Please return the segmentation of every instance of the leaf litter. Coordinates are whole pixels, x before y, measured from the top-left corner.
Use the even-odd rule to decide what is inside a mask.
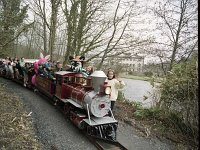
[[[39,141],[35,133],[32,122],[31,116],[32,112],[26,112],[21,101],[19,96],[12,92],[7,90],[5,84],[0,84],[0,149],[3,150],[32,150],[40,150],[42,149],[42,145]]]

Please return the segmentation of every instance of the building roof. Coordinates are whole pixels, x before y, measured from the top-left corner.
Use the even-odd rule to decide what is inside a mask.
[[[125,53],[124,54],[116,56],[115,58],[124,58],[122,59],[127,58],[125,59],[129,58],[140,59],[144,59],[144,57],[142,56],[136,55],[138,54]]]

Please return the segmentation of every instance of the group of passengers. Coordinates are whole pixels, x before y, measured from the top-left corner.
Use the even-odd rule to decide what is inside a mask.
[[[42,65],[39,65],[38,74],[45,77],[50,79],[55,80],[55,75],[54,73],[59,71],[63,71],[63,67],[62,63],[58,61],[57,62],[53,62],[49,61],[48,62]]]
[[[25,63],[24,58],[25,57],[20,58],[20,59],[16,57],[15,58],[7,57],[4,59],[0,59],[0,74],[5,74],[5,76],[12,79],[16,78],[17,79],[24,79],[24,84],[27,84],[28,80],[28,76],[33,70],[33,64],[29,63]]]
[[[0,74],[5,74],[6,77],[13,79],[23,79],[24,81],[24,86],[25,86],[29,83],[27,82],[31,82],[31,78],[35,73],[34,68],[34,64],[29,62],[25,62],[24,59],[24,57],[20,58],[20,59],[16,57],[14,58],[7,57],[4,59],[0,59]],[[53,73],[60,71],[66,70],[68,69],[63,69],[63,65],[61,62],[57,61],[58,62],[49,60],[48,62],[42,65],[39,65],[38,74],[45,77],[50,79],[55,80],[55,74]],[[92,66],[89,66],[85,68],[87,74],[89,75],[91,74],[93,70]]]
[[[48,62],[44,64],[39,66],[38,74],[41,74],[39,75],[44,76],[50,79],[55,80],[55,74],[53,73],[60,71],[74,71],[70,69],[71,68],[65,69],[67,68],[63,69],[63,65],[62,63],[58,61],[56,64],[51,62],[52,61],[48,61]],[[93,67],[92,66],[88,66],[84,69],[81,70],[86,70],[83,72],[87,75],[86,76],[90,75],[93,71]],[[80,71],[80,73],[84,73],[82,72]],[[70,66],[68,65],[67,65],[68,67]],[[84,77],[84,74],[83,75]]]

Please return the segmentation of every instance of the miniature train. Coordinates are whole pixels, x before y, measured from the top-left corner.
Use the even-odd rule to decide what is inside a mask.
[[[60,108],[64,113],[72,122],[75,125],[80,129],[87,133],[88,135],[103,139],[108,140],[116,141],[116,133],[118,125],[118,121],[114,117],[112,112],[110,108],[111,101],[109,99],[109,95],[111,91],[110,87],[107,85],[105,72],[101,71],[94,71],[90,76],[86,78],[82,74],[78,72],[64,71],[58,71],[60,72],[55,72],[55,76],[56,80],[52,80],[47,78],[43,76],[37,75],[36,78],[36,84],[34,85],[31,84],[31,78],[33,74],[30,73],[28,79],[27,87],[37,90],[45,95],[49,97],[54,104]],[[6,77],[6,71],[1,68],[0,75]],[[14,78],[12,80],[22,83],[23,79],[22,78],[18,79]],[[30,60],[26,62],[33,64]]]

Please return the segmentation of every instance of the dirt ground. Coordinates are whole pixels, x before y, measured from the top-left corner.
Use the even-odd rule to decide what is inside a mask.
[[[18,96],[17,96],[13,93],[8,93],[5,89],[5,85],[1,84],[0,85],[0,149],[3,150],[28,150],[26,149],[33,150],[38,150],[42,149],[42,145],[39,142],[35,134],[33,126],[32,127],[31,113],[29,112],[24,111],[23,105],[22,104]]]

